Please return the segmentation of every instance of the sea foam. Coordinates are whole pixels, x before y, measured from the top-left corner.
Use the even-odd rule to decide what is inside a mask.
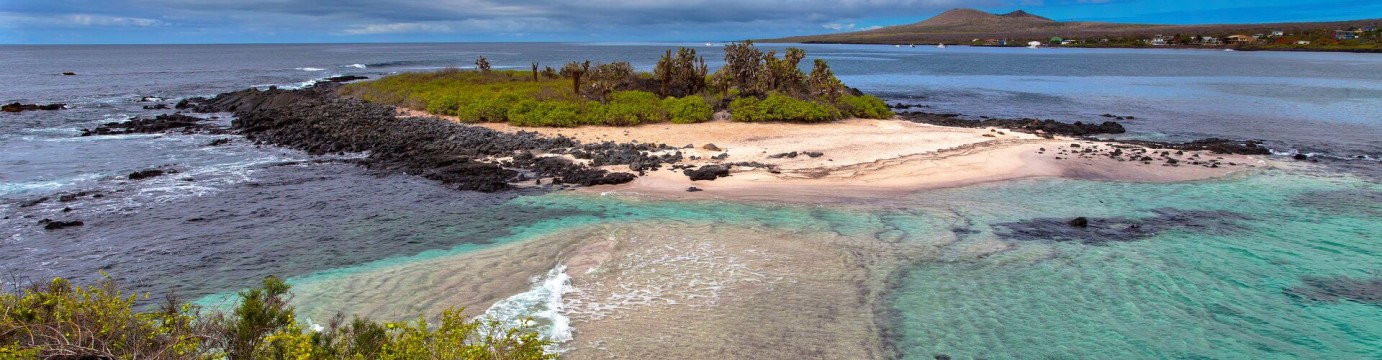
[[[571,285],[571,277],[565,273],[566,266],[559,264],[542,276],[536,276],[532,279],[533,285],[529,291],[517,294],[493,304],[479,319],[497,319],[504,327],[516,327],[529,326],[538,331],[540,338],[559,344],[572,340],[572,329],[569,319],[564,313],[563,295],[576,291]],[[560,351],[554,345],[549,351]]]
[[[301,67],[299,68],[295,68],[296,70],[312,72],[317,72],[323,71],[327,70],[323,68],[305,67]]]

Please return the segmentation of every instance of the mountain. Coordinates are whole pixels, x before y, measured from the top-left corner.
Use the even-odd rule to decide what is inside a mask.
[[[869,44],[950,43],[967,43],[975,39],[997,38],[1022,39],[1042,39],[1056,36],[1074,38],[1149,37],[1158,33],[1191,35],[1200,34],[1204,35],[1238,33],[1249,34],[1268,33],[1274,30],[1299,31],[1333,28],[1344,28],[1382,23],[1382,19],[1318,23],[1237,24],[1225,25],[1164,25],[1093,22],[1061,22],[1019,10],[1004,14],[995,14],[973,9],[953,9],[920,22],[855,32],[791,37],[776,39],[758,40],[762,42],[802,43],[854,43]]]

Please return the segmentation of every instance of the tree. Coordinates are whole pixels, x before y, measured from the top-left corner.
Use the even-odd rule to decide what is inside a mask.
[[[809,82],[812,93],[814,97],[829,99],[832,103],[839,98],[843,91],[843,85],[834,75],[825,60],[819,59],[814,59],[814,68],[809,78]]]
[[[539,64],[538,62],[534,62],[530,65],[532,65],[532,75],[534,83],[539,81]]]
[[[742,94],[752,96],[759,96],[765,93],[758,85],[758,76],[763,60],[764,54],[753,45],[752,41],[745,41],[741,43],[730,44],[725,47],[725,67],[727,80],[740,90]]]
[[[480,56],[475,62],[477,68],[482,72],[488,73],[491,69],[491,66],[488,60],[484,56]]]
[[[634,82],[638,78],[632,66],[627,62],[613,62],[615,63],[601,64],[596,65],[594,70],[589,72],[589,79],[587,87],[590,91],[588,92],[591,97],[603,101],[611,93],[615,91],[628,89]]]
[[[590,61],[585,61],[581,63],[573,61],[563,66],[560,71],[560,76],[573,79],[573,90],[575,94],[579,96],[581,93],[581,78],[589,72]]]
[[[672,51],[668,50],[659,61],[654,70],[654,76],[661,84],[661,90],[660,95],[664,97],[671,96],[680,97],[699,93],[705,89],[705,80],[708,70],[703,58],[697,56],[694,49],[684,48],[679,48],[674,58]]]

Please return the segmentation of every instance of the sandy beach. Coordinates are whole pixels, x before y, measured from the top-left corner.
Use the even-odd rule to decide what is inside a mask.
[[[606,141],[660,143],[676,146],[691,145],[682,153],[699,158],[688,162],[692,166],[753,162],[770,165],[776,170],[735,166],[731,176],[710,181],[692,181],[679,170],[667,169],[649,173],[628,184],[585,188],[580,191],[634,193],[665,198],[689,199],[702,198],[804,202],[856,199],[884,199],[915,191],[1034,177],[1062,177],[1095,180],[1146,182],[1168,182],[1210,179],[1249,169],[1276,166],[1262,156],[1213,154],[1209,152],[1169,150],[1057,137],[1051,139],[1000,129],[975,129],[936,126],[896,120],[851,119],[825,124],[746,123],[721,121],[685,125],[659,124],[632,127],[522,128],[501,124],[480,124],[504,132],[530,131],[552,136],[566,136],[586,142]],[[1149,161],[1122,161],[1106,155],[1120,148],[1123,153],[1146,153]],[[797,152],[795,157],[776,158],[772,155]],[[804,152],[820,152],[820,157],[806,156]],[[713,160],[713,156],[728,154],[727,158]],[[687,192],[693,186],[704,191]],[[1172,164],[1166,158],[1180,158]]]

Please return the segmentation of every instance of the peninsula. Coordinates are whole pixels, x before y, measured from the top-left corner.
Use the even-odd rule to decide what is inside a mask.
[[[1369,19],[1333,22],[1313,22],[1250,24],[1163,25],[1096,22],[1062,22],[1019,10],[1003,14],[995,14],[973,9],[953,9],[919,22],[854,32],[800,36],[761,40],[774,43],[822,43],[910,45],[919,44],[952,44],[986,46],[1027,46],[1033,42],[1046,46],[1101,47],[1197,47],[1280,50],[1354,51],[1365,52],[1382,51],[1377,25],[1382,25],[1382,19]]]

